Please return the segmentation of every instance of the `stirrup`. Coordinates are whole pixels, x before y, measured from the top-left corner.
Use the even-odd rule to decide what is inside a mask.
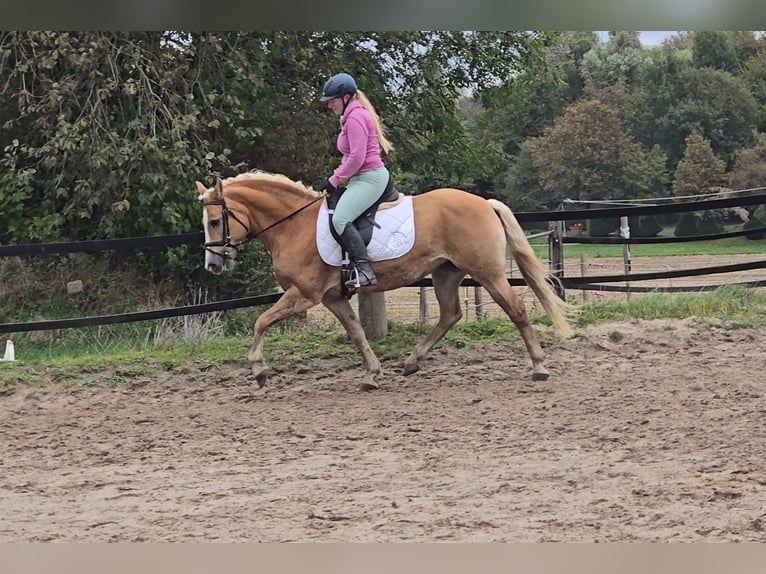
[[[345,282],[346,288],[353,290],[358,289],[361,287],[377,285],[377,279],[373,272],[372,277],[369,277],[364,273],[360,273],[358,268],[354,266],[352,271],[352,275],[350,279]],[[365,282],[360,281],[360,276],[364,277]]]

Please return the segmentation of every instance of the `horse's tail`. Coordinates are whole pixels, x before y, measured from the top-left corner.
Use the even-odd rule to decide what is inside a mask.
[[[563,336],[568,337],[572,335],[572,329],[569,323],[569,318],[575,313],[575,307],[560,298],[554,289],[552,282],[559,282],[558,278],[551,274],[536,254],[528,241],[524,232],[510,208],[497,200],[489,199],[488,201],[501,220],[506,236],[517,264],[525,281],[540,301],[552,323],[555,330]]]

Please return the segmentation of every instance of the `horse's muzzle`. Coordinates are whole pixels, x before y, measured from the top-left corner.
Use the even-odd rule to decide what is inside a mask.
[[[230,271],[235,267],[236,263],[232,258],[218,253],[211,250],[208,250],[206,254],[205,266],[208,271],[218,275],[225,271]]]

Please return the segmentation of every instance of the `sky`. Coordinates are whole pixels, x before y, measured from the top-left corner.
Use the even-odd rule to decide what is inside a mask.
[[[677,31],[639,31],[639,38],[644,46],[656,46],[661,44],[666,39],[678,33]],[[596,31],[602,41],[608,40],[608,31]]]

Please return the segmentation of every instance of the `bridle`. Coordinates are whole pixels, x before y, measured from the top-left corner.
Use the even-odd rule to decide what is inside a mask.
[[[284,217],[253,234],[249,227],[239,218],[235,212],[229,209],[222,194],[220,199],[205,201],[203,203],[203,207],[215,205],[221,206],[221,221],[223,228],[223,240],[205,242],[204,249],[222,257],[225,259],[231,259],[230,253],[230,249],[238,250],[240,246],[246,243],[285,221],[291,218],[325,197],[323,193],[298,209]],[[232,244],[229,221],[229,215],[247,231],[245,238],[238,242]],[[225,247],[223,253],[213,251],[210,247]]]

